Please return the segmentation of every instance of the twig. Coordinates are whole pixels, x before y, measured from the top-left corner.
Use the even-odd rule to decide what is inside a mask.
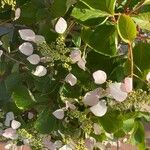
[[[128,57],[130,61],[131,67],[130,65],[131,69],[130,67],[131,71],[131,78],[133,78],[134,70],[133,56],[132,45],[130,42],[128,45]]]
[[[135,8],[134,10],[133,8],[133,10],[129,12],[129,16],[130,15],[139,10],[143,5],[145,1],[146,0],[142,0]]]
[[[26,64],[15,59],[5,53],[2,54],[11,60],[17,62],[19,64],[26,65]]]

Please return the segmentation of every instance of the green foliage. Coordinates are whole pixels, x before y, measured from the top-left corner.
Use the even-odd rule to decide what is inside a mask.
[[[90,30],[92,29],[88,28],[83,29],[82,33],[82,37],[85,42],[94,50],[99,53],[106,55],[112,56],[116,54],[116,30],[115,26],[111,25],[101,25],[95,28],[97,29],[94,30]],[[102,35],[104,36],[99,36]]]
[[[16,88],[13,94],[13,99],[18,108],[25,110],[30,108],[34,105],[36,101],[33,95],[29,89],[28,89],[24,86],[18,86],[20,87]]]
[[[51,111],[50,110],[46,108],[46,109],[42,111],[39,115],[37,120],[36,121],[34,126],[36,130],[40,132],[41,133],[45,134],[46,133],[50,133],[56,129],[57,129],[57,124],[58,126],[56,118],[53,117],[55,116],[53,116]]]
[[[129,43],[133,41],[136,37],[137,32],[135,23],[133,21],[130,16],[128,16],[123,14],[119,16],[117,30],[118,28],[118,32],[120,36],[124,42]]]
[[[137,25],[140,25],[138,26],[142,29],[149,30],[150,32],[150,22],[149,24],[150,17],[150,13],[148,12],[146,13],[141,13],[136,16],[134,16],[132,17],[134,21],[135,21]]]
[[[50,135],[52,144],[59,140],[64,145],[74,146],[74,149],[80,150],[85,149],[85,140],[88,137],[94,137],[97,142],[101,142],[103,147],[105,142],[111,142],[119,138],[127,137],[128,141],[138,146],[139,150],[146,150],[143,122],[145,121],[150,122],[149,108],[150,102],[150,92],[149,88],[150,78],[149,76],[150,66],[149,60],[150,56],[150,37],[149,33],[150,29],[150,0],[138,0],[132,1],[124,0],[120,1],[114,0],[24,0],[11,1],[7,0],[2,0],[0,4],[0,110],[0,123],[3,123],[0,127],[3,131],[11,126],[6,126],[6,117],[8,112],[13,112],[17,121],[21,122],[21,127],[16,130],[18,138],[12,140],[12,143],[17,144],[23,143],[28,138],[29,144],[34,150],[42,150],[47,146],[43,144],[43,139]],[[107,79],[102,85],[95,81],[102,80],[104,76],[92,74],[99,70],[107,75]],[[35,59],[29,60],[29,49],[40,57],[37,64],[31,63],[37,60]],[[127,76],[133,79],[133,89],[129,92],[126,91],[131,84],[126,84],[124,80]],[[110,83],[121,84],[120,91],[115,92],[110,87]],[[127,95],[126,99],[120,103],[113,94],[117,94],[122,100],[122,93]],[[20,35],[23,29],[32,29],[27,33],[22,33],[25,38]],[[99,115],[106,106],[107,112],[103,116]],[[21,49],[23,42],[29,42],[27,47]],[[86,99],[92,103],[96,100],[99,104],[86,104]],[[94,126],[96,124],[100,131],[96,133]],[[17,8],[21,8],[21,13],[15,12]],[[4,141],[9,141],[8,137],[1,140]],[[101,101],[105,101],[101,107]],[[96,109],[97,105],[102,108]],[[65,28],[64,32],[60,31]],[[33,37],[29,34],[34,34]],[[54,116],[53,112],[57,113]]]

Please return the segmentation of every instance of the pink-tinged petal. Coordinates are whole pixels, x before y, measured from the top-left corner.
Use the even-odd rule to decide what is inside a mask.
[[[61,120],[62,119],[64,118],[64,110],[63,109],[59,109],[57,110],[52,113],[56,118]]]
[[[24,40],[27,41],[34,41],[35,37],[35,33],[30,29],[21,29],[23,30],[19,30],[20,37]]]
[[[74,110],[76,109],[76,106],[68,101],[65,101],[66,105],[66,109],[67,109],[71,108],[69,109]]]
[[[85,105],[92,106],[96,105],[99,101],[99,97],[96,92],[90,91],[91,92],[87,92],[85,95],[83,99],[83,102]]]
[[[6,120],[5,118],[4,124],[5,126],[10,127],[10,124],[12,120],[14,120],[15,117],[13,112],[8,112],[6,115]]]
[[[3,50],[0,50],[0,59],[3,54]]]
[[[32,44],[28,42],[25,42],[19,46],[19,48],[20,52],[27,56],[30,56],[33,52],[33,48]]]
[[[40,62],[40,58],[39,55],[35,54],[33,54],[28,57],[27,58],[27,59],[31,64],[36,65]]]
[[[85,72],[86,69],[86,65],[85,67],[86,63],[86,60],[83,58],[81,58],[77,63],[79,67],[80,68],[84,70]]]
[[[96,140],[94,138],[90,137],[91,138],[86,138],[85,141],[85,146],[87,149],[88,150],[93,150],[96,143]]]
[[[72,146],[66,145],[65,145],[58,150],[74,150],[70,147]]]
[[[66,31],[67,27],[67,23],[65,19],[61,17],[60,17],[57,22],[55,26],[55,31],[60,34],[62,34]]]
[[[71,51],[70,56],[71,61],[74,63],[78,62],[81,58],[81,51],[77,48],[78,49],[73,49],[75,50]]]
[[[15,16],[14,20],[16,20],[20,18],[21,13],[21,9],[19,8],[18,7],[15,11]]]
[[[54,142],[55,147],[57,148],[61,148],[62,146],[62,142],[59,140],[58,140]]]
[[[0,42],[0,46],[4,45],[3,44],[1,40]]]
[[[99,135],[101,134],[101,129],[99,124],[95,123],[93,124],[94,134]]]
[[[41,35],[35,35],[35,41],[33,41],[37,44],[41,44],[45,42],[46,42],[44,37]]]
[[[65,81],[71,85],[72,86],[74,86],[77,82],[77,78],[72,74],[70,73],[66,76]]]
[[[96,105],[99,101],[99,99],[104,97],[105,95],[106,97],[106,93],[102,88],[98,88],[92,91],[87,92],[84,97],[83,100],[83,102],[85,105],[92,106]]]
[[[130,93],[128,92],[132,92],[133,88],[133,79],[128,77],[127,76],[124,80],[124,88],[125,92]]]
[[[149,83],[150,81],[150,71],[146,76],[146,79]]]
[[[22,124],[18,121],[14,120],[12,120],[11,125],[12,129],[16,129],[14,130],[18,129],[21,125]]]
[[[37,66],[35,71],[32,72],[33,75],[40,77],[45,76],[47,74],[47,70],[44,66],[40,65],[38,66]]]
[[[16,130],[15,130],[11,128],[7,128],[9,129],[5,129],[3,134],[2,135],[6,138],[12,139],[16,139],[18,137],[16,133]]]
[[[31,119],[29,120],[33,119],[34,115],[33,113],[29,112],[28,113],[28,119]]]
[[[101,70],[99,70],[93,73],[94,82],[97,84],[102,84],[106,82],[107,76],[105,72]]]
[[[90,111],[96,116],[100,117],[105,115],[107,111],[106,101],[104,100],[99,101],[96,105],[95,105],[91,107],[90,106]]]
[[[116,101],[120,102],[124,101],[127,97],[128,95],[126,91],[125,93],[122,89],[122,83],[111,83],[109,86],[109,90],[110,94]]]

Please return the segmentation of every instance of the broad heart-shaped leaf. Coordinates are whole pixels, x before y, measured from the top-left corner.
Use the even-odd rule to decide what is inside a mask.
[[[141,122],[137,120],[135,123],[134,130],[131,140],[132,143],[137,145],[139,148],[140,149],[142,150],[145,149],[145,133],[143,124]],[[141,147],[143,148],[140,148]]]
[[[149,64],[150,56],[150,44],[146,43],[143,43],[141,42],[139,43],[134,47],[133,52],[134,62],[136,65],[141,71],[142,72],[144,73],[146,70],[150,69],[150,62]]]
[[[55,0],[51,5],[49,9],[50,11],[50,13],[49,13],[52,18],[56,18],[61,16],[65,16],[64,15],[68,10],[71,6],[72,5],[77,2],[75,1],[77,0]]]
[[[73,10],[71,15],[78,20],[83,21],[85,21],[89,19],[92,19],[100,17],[110,16],[110,14],[106,12],[102,11],[98,9],[94,9],[92,7],[92,9],[90,8],[85,4],[79,1],[75,8]]]
[[[57,128],[58,124],[58,120],[53,116],[51,111],[49,111],[51,110],[47,108],[43,110],[39,115],[36,121],[34,126],[36,130],[43,134],[50,133],[50,132],[55,130]]]
[[[81,89],[78,85],[72,86],[70,86],[70,85],[66,83],[61,87],[59,92],[61,97],[74,98],[78,98],[81,94]]]
[[[106,12],[113,15],[114,13],[115,6],[116,0],[81,0],[81,2],[82,2],[90,8],[92,9],[95,8],[93,9],[98,9],[102,11]]]
[[[132,18],[140,28],[145,29],[150,31],[150,12],[145,12],[147,13],[141,13],[137,15],[132,17]]]
[[[93,30],[89,28],[84,28],[82,32],[82,35],[81,35],[84,42],[88,44],[92,49],[93,47],[93,50],[97,52],[108,56],[112,56],[116,54],[116,43],[117,45],[116,40],[116,27],[112,25],[101,25],[97,27],[95,28],[97,29]]]
[[[5,81],[0,79],[0,108],[5,104],[9,102],[10,100],[10,96],[7,90],[7,88],[5,82]]]
[[[135,23],[134,22],[130,16],[123,14],[121,16],[120,14],[117,25],[118,32],[120,36],[124,42],[129,43],[133,41],[136,37],[137,32]]]
[[[109,111],[111,112],[107,112],[105,115],[105,116],[99,118],[98,120],[100,124],[101,124],[105,131],[109,133],[113,133],[121,129],[123,125],[123,118],[121,114],[117,111]]]
[[[18,108],[24,110],[25,110],[32,107],[36,102],[33,95],[32,94],[25,86],[19,86],[18,88],[17,86],[13,94],[13,100]]]

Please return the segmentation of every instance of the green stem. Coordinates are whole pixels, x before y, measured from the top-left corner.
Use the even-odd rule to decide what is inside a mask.
[[[146,0],[142,0],[132,11],[131,10],[129,14],[132,14],[138,11],[143,5],[145,1]]]
[[[130,68],[131,74],[131,78],[133,78],[134,72],[134,66],[133,57],[132,44],[130,42],[128,45],[128,57],[130,61]]]

